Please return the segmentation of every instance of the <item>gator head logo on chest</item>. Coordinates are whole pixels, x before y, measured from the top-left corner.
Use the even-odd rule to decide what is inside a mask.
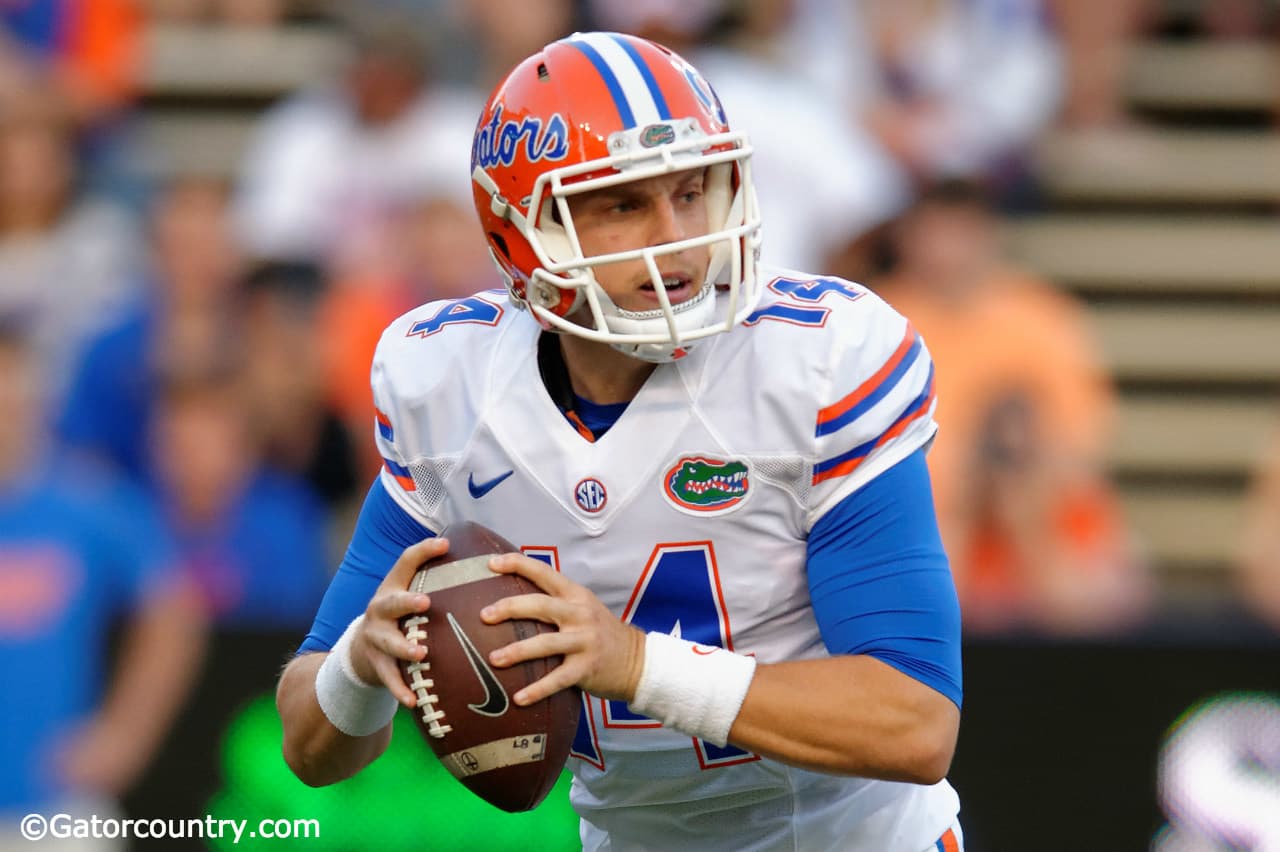
[[[676,508],[699,514],[724,512],[740,504],[747,496],[749,488],[748,466],[744,461],[724,460],[706,456],[684,456],[665,472],[663,484],[665,496]]]

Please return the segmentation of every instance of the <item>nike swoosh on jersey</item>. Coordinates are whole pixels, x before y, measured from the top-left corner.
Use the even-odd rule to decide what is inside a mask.
[[[474,473],[469,474],[468,481],[468,491],[473,498],[478,499],[482,497],[514,473],[513,469],[508,471],[492,479],[479,483],[474,482]]]
[[[446,618],[455,635],[458,639],[485,691],[484,700],[478,704],[468,704],[469,708],[478,714],[493,717],[502,716],[510,706],[508,696],[494,673],[478,650],[451,613],[447,613]]]

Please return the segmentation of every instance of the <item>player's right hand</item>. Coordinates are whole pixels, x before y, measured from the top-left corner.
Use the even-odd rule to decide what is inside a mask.
[[[405,707],[416,707],[416,695],[404,684],[398,661],[419,662],[426,656],[426,647],[409,642],[400,628],[400,618],[426,612],[430,606],[430,598],[425,594],[407,591],[414,575],[427,561],[446,554],[449,542],[442,538],[429,538],[406,549],[386,576],[367,606],[363,623],[353,639],[351,650],[352,664],[357,677],[369,684],[383,684]]]

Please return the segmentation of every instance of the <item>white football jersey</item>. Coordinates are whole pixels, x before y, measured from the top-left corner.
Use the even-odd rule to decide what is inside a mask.
[[[930,441],[934,433],[931,360],[908,323],[866,288],[836,279],[786,273],[773,278],[756,314],[739,328],[701,341],[684,359],[658,366],[616,423],[595,443],[585,439],[556,407],[540,379],[536,355],[538,324],[496,292],[422,306],[397,320],[384,334],[372,369],[385,486],[405,510],[432,531],[463,520],[484,524],[592,591],[619,617],[638,626],[755,656],[764,663],[828,656],[812,612],[806,576],[806,538],[815,521],[841,499]],[[955,819],[959,800],[947,782],[926,786],[819,774],[692,739],[630,712],[625,704],[588,697],[573,752],[573,805],[582,818],[586,849],[852,850],[918,852],[929,849]]]

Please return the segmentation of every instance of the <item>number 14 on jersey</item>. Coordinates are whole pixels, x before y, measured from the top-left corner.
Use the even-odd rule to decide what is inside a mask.
[[[659,543],[654,548],[635,586],[621,619],[642,630],[667,633],[703,645],[735,650],[712,541]],[[571,754],[603,770],[606,763],[598,742],[597,723],[607,728],[640,730],[660,728],[660,723],[632,712],[625,702],[596,699],[583,693],[584,706]],[[702,740],[691,739],[701,768],[707,769],[759,760],[759,756],[732,746],[720,747]],[[529,546],[521,549],[526,555],[545,562],[560,571],[558,552],[555,548]]]

